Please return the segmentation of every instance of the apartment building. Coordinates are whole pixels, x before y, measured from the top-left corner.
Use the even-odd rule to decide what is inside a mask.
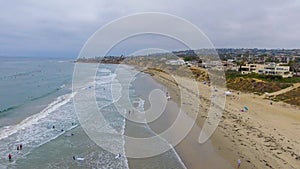
[[[290,72],[290,66],[283,66],[280,64],[272,63],[270,63],[266,65],[264,64],[247,64],[246,66],[242,66],[241,68],[241,72],[242,74],[255,73],[269,75],[276,75],[281,76],[284,78],[293,77],[292,72]]]

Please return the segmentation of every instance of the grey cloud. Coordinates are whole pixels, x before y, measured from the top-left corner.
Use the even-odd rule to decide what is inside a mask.
[[[300,46],[300,24],[298,21],[300,17],[300,1],[296,0],[289,0],[285,1],[277,0],[268,1],[254,0],[250,1],[230,0],[192,0],[188,1],[178,0],[170,0],[162,1],[156,0],[150,1],[142,0],[110,0],[112,1],[96,0],[89,1],[79,0],[75,1],[69,0],[62,1],[56,0],[33,1],[35,0],[23,1],[11,0],[11,1],[0,1],[0,21],[1,25],[0,30],[0,55],[43,55],[47,55],[51,54],[56,55],[63,55],[76,56],[83,45],[90,35],[102,26],[113,20],[123,16],[139,12],[163,12],[168,13],[182,17],[190,21],[206,33],[216,47],[239,47],[296,48]]]

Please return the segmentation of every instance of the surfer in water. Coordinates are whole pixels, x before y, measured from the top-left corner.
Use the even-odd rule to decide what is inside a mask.
[[[86,158],[77,157],[73,156],[73,158],[72,156],[73,160],[80,161],[82,161]]]
[[[119,152],[115,157],[115,159],[119,159],[121,156],[121,154]]]

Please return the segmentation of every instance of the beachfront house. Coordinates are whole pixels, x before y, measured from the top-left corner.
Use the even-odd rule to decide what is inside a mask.
[[[246,64],[245,66],[241,66],[240,70],[241,72],[241,74],[258,73],[259,72],[257,71],[263,69],[265,65],[263,64]]]
[[[246,65],[241,67],[241,74],[257,73],[260,74],[271,75],[275,75],[280,76],[284,78],[293,77],[292,72],[290,72],[290,66],[288,66],[280,64],[272,63],[268,63],[270,64],[246,64]]]
[[[262,69],[259,69],[258,72],[259,74],[274,75],[278,75],[283,77],[284,78],[293,77],[292,72],[290,72],[290,66],[284,66],[279,64],[271,63],[267,65]]]
[[[227,70],[238,71],[238,67],[239,68],[236,63],[235,63],[233,59],[229,59],[226,61],[222,61],[222,64],[225,70]]]

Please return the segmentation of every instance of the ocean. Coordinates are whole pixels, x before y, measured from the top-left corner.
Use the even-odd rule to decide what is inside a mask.
[[[177,153],[172,147],[165,153],[152,157],[140,159],[126,158],[126,143],[122,137],[113,141],[116,145],[116,151],[120,153],[121,157],[116,159],[114,154],[97,145],[85,132],[78,120],[74,105],[74,97],[79,91],[72,91],[72,78],[75,63],[69,59],[33,58],[22,58],[0,57],[0,168],[20,168],[24,169],[41,168],[159,168],[163,169],[176,168],[186,168]],[[111,127],[106,128],[108,134],[112,132],[108,130],[114,129],[114,132],[137,136],[135,137],[152,136],[156,134],[145,124],[137,124],[126,119],[118,111],[113,102],[116,101],[112,94],[111,86],[115,83],[114,78],[117,65],[104,65],[98,68],[95,78],[91,77],[91,81],[84,87],[80,90],[90,90],[94,85],[95,89],[95,95],[98,107],[108,123]],[[141,73],[134,80],[134,84],[129,85],[129,97],[139,110],[137,113],[142,112],[147,105],[147,100],[142,96],[143,90],[142,86],[145,79],[151,80],[151,77]],[[144,92],[152,90],[148,88],[161,88],[161,86],[153,85],[148,86]],[[82,64],[88,70],[94,64]],[[23,150],[17,150],[17,146],[23,144]],[[7,157],[9,153],[13,155],[10,162]],[[134,69],[129,66],[125,66],[121,69]],[[102,140],[110,140],[109,134]],[[79,159],[73,161],[73,156]]]

